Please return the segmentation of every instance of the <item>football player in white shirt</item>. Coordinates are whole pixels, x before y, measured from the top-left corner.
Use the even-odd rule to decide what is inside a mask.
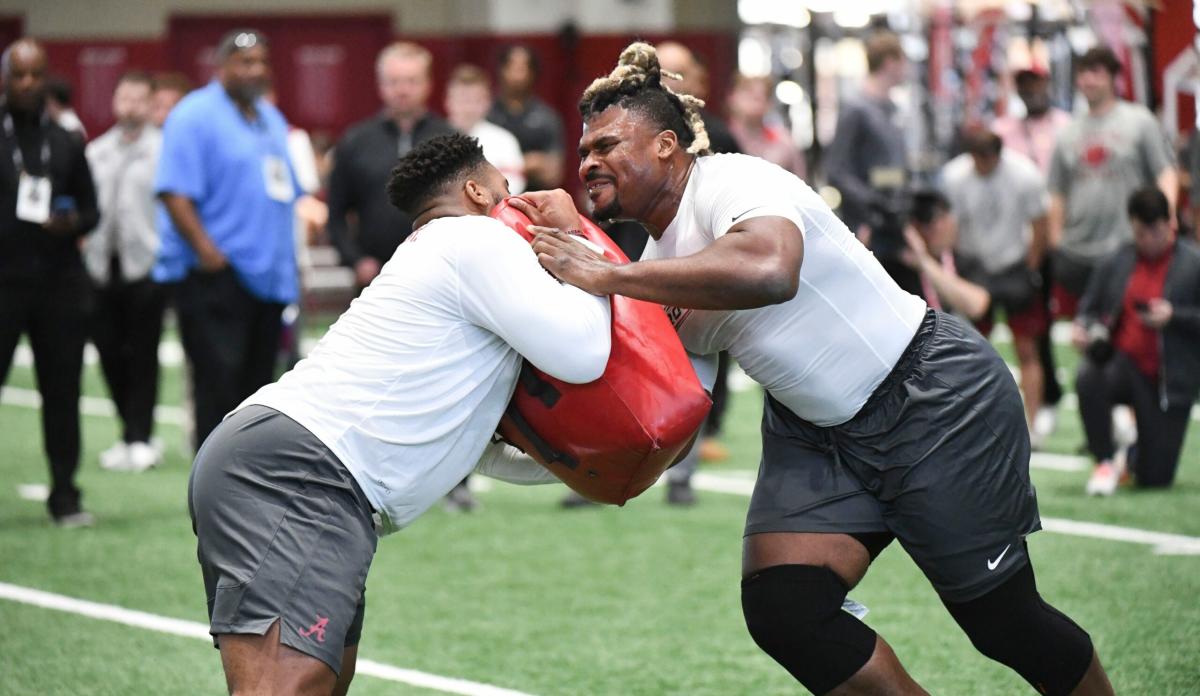
[[[526,240],[485,214],[508,193],[504,176],[485,160],[477,140],[457,133],[423,142],[398,162],[388,185],[392,204],[413,214],[415,231],[306,358],[278,380],[250,397],[221,423],[198,451],[189,486],[189,504],[208,601],[211,628],[232,693],[346,693],[352,674],[365,606],[364,587],[378,536],[406,526],[472,471],[521,484],[556,480],[546,469],[491,439],[515,389],[523,357],[548,374],[574,384],[599,379],[610,352],[611,320],[609,300],[555,280],[539,266]]]
[[[614,266],[547,228],[534,239],[540,262],[555,275],[590,292],[622,294],[664,304],[689,352],[708,355],[726,349],[765,390],[762,461],[745,528],[742,600],[747,627],[758,645],[813,693],[925,693],[903,668],[886,642],[842,606],[848,591],[862,579],[874,557],[895,537],[928,577],[951,614],[982,653],[1012,668],[1043,694],[1106,694],[1112,691],[1087,633],[1044,601],[1037,591],[1024,537],[1040,528],[1035,493],[1029,478],[1030,447],[1020,395],[1003,361],[978,333],[953,316],[929,310],[923,301],[901,290],[804,181],[768,162],[744,155],[706,155],[708,142],[693,99],[666,89],[653,47],[635,43],[625,50],[614,73],[592,83],[579,104],[584,121],[580,170],[598,218],[630,218],[646,224],[652,239],[640,262]],[[572,220],[565,193],[532,193],[524,211],[539,224],[561,227]]]

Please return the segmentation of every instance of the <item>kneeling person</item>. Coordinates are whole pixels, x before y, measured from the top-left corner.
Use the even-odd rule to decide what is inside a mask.
[[[363,618],[365,579],[376,547],[377,527],[384,535],[408,525],[472,470],[516,483],[555,481],[548,471],[491,438],[515,388],[523,356],[540,369],[566,382],[585,383],[600,378],[609,357],[611,326],[609,301],[556,281],[541,268],[526,241],[485,214],[507,194],[507,185],[473,138],[451,134],[423,143],[398,162],[387,188],[394,206],[413,212],[416,230],[308,356],[277,382],[259,390],[223,421],[197,454],[189,486],[189,502],[212,626],[231,692],[267,685],[289,693],[344,693],[351,677]]]

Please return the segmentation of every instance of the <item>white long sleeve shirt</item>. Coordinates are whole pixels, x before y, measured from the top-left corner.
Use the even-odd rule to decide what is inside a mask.
[[[308,429],[340,458],[383,520],[384,534],[408,525],[480,463],[480,472],[510,481],[537,482],[549,479],[542,471],[519,472],[537,465],[495,445],[485,451],[516,386],[522,355],[551,376],[573,383],[591,382],[603,374],[610,352],[611,320],[609,300],[557,282],[540,267],[528,243],[499,221],[480,216],[441,218],[421,227],[399,248],[374,281],[327,332],[308,357],[273,384],[264,387],[241,405],[261,404],[284,413]]]

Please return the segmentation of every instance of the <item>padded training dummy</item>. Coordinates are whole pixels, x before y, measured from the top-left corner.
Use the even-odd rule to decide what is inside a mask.
[[[595,382],[579,385],[564,383],[524,363],[517,389],[498,430],[500,436],[545,466],[572,489],[593,501],[620,505],[649,488],[676,459],[703,422],[711,405],[664,310],[655,304],[615,295],[611,296],[613,333],[610,357],[604,374]],[[601,248],[608,259],[619,264],[629,261],[607,235],[586,218],[582,218],[581,236]],[[529,218],[503,201],[490,214],[530,241]]]

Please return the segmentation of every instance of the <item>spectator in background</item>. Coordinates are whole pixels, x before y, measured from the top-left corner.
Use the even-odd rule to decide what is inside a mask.
[[[414,145],[436,136],[454,132],[450,125],[428,111],[427,104],[431,88],[432,56],[425,48],[411,42],[396,42],[383,49],[376,60],[377,85],[383,108],[380,114],[352,126],[342,138],[336,149],[328,193],[328,233],[344,265],[353,269],[359,289],[368,285],[391,257],[397,246],[412,232],[412,216],[389,205],[385,190],[391,171],[399,157],[408,153]]]
[[[1153,115],[1145,107],[1117,98],[1115,84],[1122,65],[1110,49],[1099,46],[1089,51],[1079,59],[1075,85],[1088,101],[1088,113],[1078,116],[1060,133],[1052,158],[1048,180],[1051,194],[1050,219],[1050,243],[1054,251],[1055,299],[1059,314],[1072,317],[1094,267],[1131,238],[1130,222],[1124,207],[1134,190],[1157,185],[1167,199],[1173,216],[1179,180],[1164,135]]]
[[[65,130],[74,135],[82,142],[87,143],[88,135],[82,122],[72,107],[73,90],[69,82],[63,77],[53,76],[46,79],[46,95],[45,99],[46,111],[49,117]]]
[[[1059,133],[1071,122],[1071,116],[1067,112],[1052,105],[1050,93],[1050,75],[1040,64],[1015,70],[1014,79],[1018,95],[1026,108],[1023,116],[1007,115],[996,119],[991,129],[1002,139],[1005,148],[1024,155],[1036,164],[1044,176],[1049,173],[1051,159]]]
[[[931,308],[963,316],[973,322],[980,321],[986,317],[992,299],[985,288],[963,278],[958,274],[954,252],[957,240],[957,230],[948,199],[938,191],[929,190],[914,193],[910,217],[904,231],[905,247],[900,253],[900,260],[918,273],[921,281],[921,296]]]
[[[269,53],[264,35],[246,28],[227,33],[217,47],[217,80],[185,97],[172,112],[165,129],[155,189],[163,203],[162,246],[153,278],[174,284],[183,347],[191,364],[196,416],[194,444],[197,448],[227,412],[274,377],[283,306],[297,299],[297,272],[293,242],[293,205],[299,191],[287,154],[287,124],[278,110],[262,98],[270,80]]]
[[[698,55],[682,44],[674,41],[661,42],[656,47],[662,69],[677,74],[679,79],[665,76],[664,83],[677,93],[689,94],[703,100],[709,100],[709,83],[707,69]],[[710,147],[713,153],[739,153],[743,151],[721,118],[708,108],[701,108],[700,115],[709,135]]]
[[[1047,246],[1048,226],[1047,212],[1048,198],[1044,179],[1033,162],[1022,155],[1004,148],[999,136],[987,130],[968,130],[963,140],[966,152],[947,163],[942,172],[944,185],[957,226],[958,272],[965,278],[988,289],[992,304],[975,325],[987,336],[990,332],[995,306],[1003,308],[1008,325],[1012,331],[1027,419],[1031,428],[1042,401],[1043,373],[1037,347],[1038,339],[1048,332],[1048,316],[1041,298],[1041,281],[1038,271]],[[1040,445],[1040,438],[1034,437],[1034,446]]]
[[[719,440],[728,394],[728,374],[730,359],[727,352],[720,352],[712,395],[713,405],[705,425],[704,435],[696,449],[697,458],[692,455],[672,468],[674,488],[668,487],[668,502],[688,505],[695,501],[689,481],[698,461],[720,461],[728,458],[728,450]],[[656,50],[662,69],[676,74],[678,78],[664,76],[664,84],[677,93],[689,94],[701,100],[709,99],[709,84],[707,68],[699,55],[680,43],[668,40],[657,45]],[[742,152],[739,145],[722,119],[707,107],[698,110],[709,136],[710,148],[714,154]],[[622,229],[628,229],[628,225],[635,225],[639,234],[637,252],[632,258],[639,258],[648,236],[639,223],[624,223]]]
[[[505,176],[512,194],[519,194],[525,190],[524,160],[519,142],[513,134],[501,127],[486,120],[492,101],[491,91],[487,74],[476,65],[464,64],[455,68],[448,81],[445,102],[445,109],[449,123],[456,129],[477,139],[482,147],[485,158]]]
[[[563,124],[557,113],[533,93],[540,69],[537,56],[530,48],[520,45],[511,45],[502,50],[498,59],[497,82],[498,93],[487,119],[512,133],[520,144],[525,160],[526,189],[531,191],[557,188],[563,184],[563,151],[564,145]]]
[[[1053,106],[1051,102],[1049,73],[1042,66],[1035,64],[1016,70],[1014,78],[1017,92],[1025,107],[1025,114],[1021,116],[1011,115],[998,118],[993,124],[993,131],[1000,136],[1006,149],[1024,155],[1037,165],[1043,176],[1047,176],[1058,135],[1072,120],[1068,113]],[[1063,394],[1062,387],[1057,378],[1056,363],[1049,329],[1037,339],[1038,358],[1042,368],[1043,394],[1042,406],[1035,416],[1032,431],[1034,437],[1043,440],[1055,431],[1057,419],[1057,406]],[[1049,320],[1054,317],[1050,291],[1053,282],[1052,255],[1044,254],[1039,273],[1042,282],[1038,300],[1044,307]]]
[[[192,90],[191,82],[182,73],[174,72],[156,74],[153,79],[152,88],[152,101],[150,121],[157,128],[162,129],[169,114],[176,104]]]
[[[119,441],[99,455],[104,469],[142,471],[160,463],[161,453],[151,442],[159,376],[158,345],[162,330],[165,301],[164,289],[150,277],[159,248],[154,182],[161,146],[161,132],[149,122],[151,107],[151,79],[145,72],[129,72],[120,78],[113,96],[114,126],[86,147],[100,205],[100,222],[83,246],[85,264],[96,288],[91,336],[99,354],[102,371],[123,426]]]
[[[903,289],[917,294],[920,290],[919,281],[912,272],[899,262],[897,254],[904,245],[902,230],[904,199],[903,193],[908,181],[907,152],[904,132],[897,123],[897,107],[890,97],[891,90],[905,81],[908,64],[900,40],[894,34],[883,32],[872,36],[865,41],[868,72],[859,94],[848,96],[841,105],[835,134],[825,158],[830,183],[839,190],[842,197],[840,216],[850,230],[872,249],[887,271]]]
[[[771,118],[772,82],[768,77],[751,77],[738,73],[734,79],[734,85],[728,99],[730,123],[729,129],[738,143],[742,152],[753,155],[774,163],[800,177],[805,175],[804,161],[786,126]]]
[[[60,527],[90,526],[94,519],[80,507],[81,494],[74,482],[80,455],[79,397],[84,345],[88,282],[79,251],[79,238],[95,227],[98,217],[93,183],[82,142],[55,123],[47,114],[45,94],[46,53],[38,42],[25,37],[8,46],[0,60],[0,75],[3,79],[4,101],[0,107],[3,129],[0,151],[0,385],[6,380],[21,334],[28,334],[42,404],[41,415],[43,442],[49,462],[52,483],[48,501],[49,514]]]
[[[1090,495],[1110,495],[1116,490],[1126,460],[1138,486],[1165,487],[1173,482],[1193,406],[1200,391],[1200,251],[1189,241],[1177,241],[1168,198],[1153,186],[1135,192],[1127,204],[1134,239],[1100,261],[1092,275],[1074,327],[1074,343],[1083,352],[1076,383],[1088,448],[1097,463],[1086,489]],[[1115,451],[1111,413],[1114,404],[1132,405],[1137,428],[1137,442],[1127,459]]]

